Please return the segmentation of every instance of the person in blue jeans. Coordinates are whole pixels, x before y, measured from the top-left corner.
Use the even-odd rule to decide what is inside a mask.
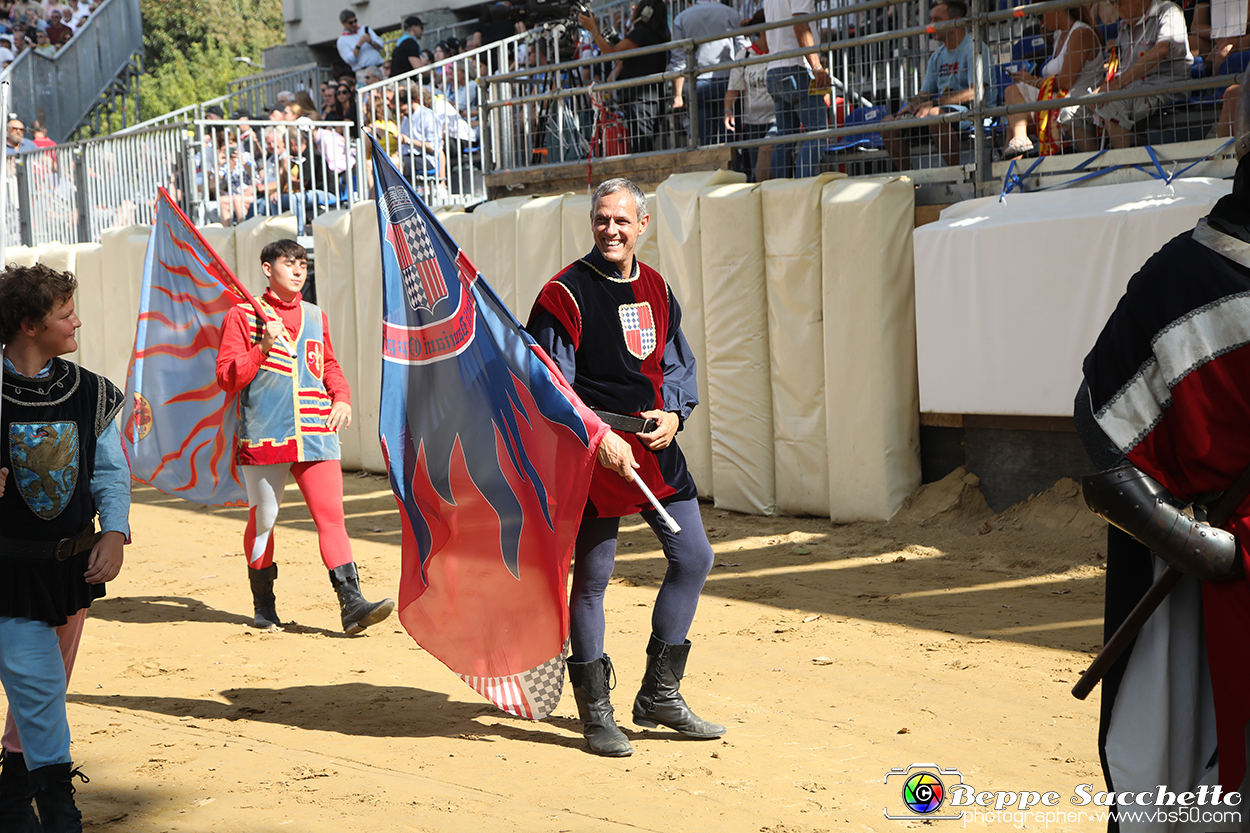
[[[828,125],[828,108],[823,94],[813,94],[812,90],[829,90],[831,77],[822,64],[820,54],[813,52],[799,58],[790,58],[769,62],[765,85],[775,104],[777,137],[826,129]],[[799,146],[796,165],[794,161],[794,143],[779,142],[773,153],[773,176],[778,177],[809,177],[820,173],[820,141],[806,141]],[[766,49],[772,53],[783,53],[795,49],[813,47],[816,43],[809,23],[805,22],[766,31]],[[816,12],[814,0],[763,0],[766,22],[776,22]]]
[[[746,38],[733,33],[742,26],[742,18],[736,11],[716,0],[699,0],[674,18],[672,31],[673,41],[720,36],[717,40],[701,43],[695,52],[695,63],[700,67],[730,62],[735,54],[747,46]],[[725,142],[725,129],[721,116],[730,74],[729,69],[698,74],[695,85],[695,100],[698,122],[698,143],[703,146]],[[687,69],[687,49],[679,48],[671,51],[668,67],[670,71],[683,72]],[[673,109],[678,110],[685,106],[685,77],[673,79]]]

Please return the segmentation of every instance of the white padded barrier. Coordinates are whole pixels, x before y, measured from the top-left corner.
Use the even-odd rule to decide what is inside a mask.
[[[379,231],[374,201],[353,204],[350,220],[356,312],[357,354],[357,378],[353,393],[353,420],[359,420],[361,465],[367,470],[381,472],[385,469],[377,434],[380,413],[382,321],[382,285]]]
[[[944,209],[939,220],[914,231],[920,405],[923,412],[975,414],[1012,414],[1070,417],[1075,392],[1082,378],[1081,365],[1131,277],[1167,240],[1193,227],[1232,186],[1231,180],[1196,179],[1128,183],[1039,193],[1010,194],[1000,203],[997,198],[972,199]]]
[[[708,496],[716,493],[712,465],[711,425],[707,405],[708,401],[706,337],[700,309],[704,300],[700,224],[699,193],[710,186],[744,182],[745,175],[728,171],[709,171],[673,175],[660,185],[649,211],[654,225],[659,255],[651,264],[668,282],[683,311],[683,332],[697,361],[700,406],[694,411],[677,438],[701,495]]]
[[[457,206],[453,209],[444,209],[434,213],[436,218],[455,242],[465,253],[473,264],[478,265],[475,254],[474,239],[473,213],[466,213],[462,207]]]
[[[516,265],[516,288],[515,303],[508,306],[523,326],[528,319],[530,311],[543,285],[567,265],[562,259],[562,214],[563,196],[534,197],[520,205],[517,212]]]
[[[103,337],[100,352],[94,356],[84,356],[84,366],[107,377],[121,388],[125,386],[130,359],[133,351],[144,257],[149,226],[136,225],[117,228],[104,232],[101,239],[102,263],[98,287],[99,297],[98,321]]]
[[[825,174],[814,178],[769,180],[761,185],[765,263],[768,298],[777,507],[781,513],[801,515],[826,515],[829,504],[829,476],[827,461],[822,283],[822,225],[820,205],[824,186],[845,175]]]
[[[480,205],[473,211],[475,250],[478,257],[472,261],[490,286],[509,309],[517,311],[518,210],[532,199],[527,196],[490,201]],[[522,316],[529,314],[527,309]]]
[[[776,499],[770,374],[767,293],[764,280],[764,249],[761,196],[758,185],[741,183],[706,187],[699,196],[703,286],[702,313],[706,335],[706,368],[708,395],[702,404],[709,416],[715,506],[752,514],[770,515],[776,513]],[[684,315],[698,317],[701,310],[683,306]]]
[[[369,426],[362,418],[359,391],[359,373],[361,342],[358,336],[355,285],[355,265],[350,212],[336,209],[316,217],[312,223],[315,258],[317,302],[328,318],[331,340],[335,354],[352,393],[353,418],[351,425],[339,429],[343,468],[348,469],[362,469],[362,446],[377,442],[376,424]]]
[[[37,262],[37,249],[33,247],[19,246],[10,246],[5,248],[5,263],[21,266],[29,266],[33,265]]]
[[[587,254],[593,246],[590,217],[590,198],[588,194],[566,194],[561,205],[561,247],[560,268],[562,269]],[[654,215],[654,207],[649,207],[650,212]]]
[[[910,242],[914,225],[914,185],[908,178],[895,177],[879,179],[840,179],[825,185],[821,198],[825,392],[829,485],[828,516],[836,522],[886,521],[898,511],[906,497],[920,485],[919,400],[916,365],[914,285]]]
[[[74,271],[78,284],[76,296],[76,308],[83,323],[77,334],[78,348],[72,360],[84,367],[90,369],[97,365],[99,358],[106,350],[105,332],[96,319],[102,309],[103,276],[104,264],[101,245],[93,243],[75,245]],[[85,311],[90,318],[84,317]]]
[[[239,277],[239,264],[235,239],[234,227],[228,228],[215,224],[197,229],[208,245],[216,252],[222,263],[226,265],[236,277]],[[259,252],[257,252],[257,267],[258,263]],[[245,284],[250,290],[250,284]]]

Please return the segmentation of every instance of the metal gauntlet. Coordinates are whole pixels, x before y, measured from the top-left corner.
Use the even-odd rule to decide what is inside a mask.
[[[1088,509],[1143,544],[1170,565],[1181,571],[1203,580],[1226,581],[1241,577],[1241,566],[1236,539],[1231,533],[1195,520],[1182,512],[1185,506],[1156,481],[1129,463],[1122,466],[1082,478],[1083,493]]]

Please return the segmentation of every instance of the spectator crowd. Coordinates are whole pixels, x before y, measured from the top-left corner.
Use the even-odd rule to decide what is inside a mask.
[[[67,3],[51,0],[0,0],[0,68],[6,67],[27,49],[52,58],[58,50],[67,43],[104,0],[71,0]]]
[[[580,31],[557,47],[562,61],[623,53],[623,58],[569,70],[554,64],[551,38],[533,38],[510,47],[505,66],[493,65],[497,57],[471,50],[527,30],[525,22],[507,0],[487,6],[471,36],[426,43],[424,22],[413,14],[402,21],[399,38],[389,44],[351,10],[341,12],[334,80],[321,84],[318,100],[282,93],[267,117],[273,120],[349,121],[352,139],[366,133],[427,196],[465,192],[465,173],[477,174],[483,75],[533,70],[512,83],[514,98],[686,70],[689,59],[706,69],[689,81],[647,82],[614,91],[556,98],[537,106],[511,108],[514,163],[569,161],[588,157],[807,134],[840,125],[850,110],[839,97],[848,87],[834,75],[840,39],[856,36],[855,16],[815,22],[789,22],[828,9],[831,0],[748,0],[735,7],[718,0],[693,0],[675,15],[666,0],[638,0],[627,14],[579,14]],[[1189,95],[1167,91],[1166,86],[1195,75],[1241,72],[1250,56],[1243,8],[1238,31],[1222,0],[1178,5],[1170,0],[1106,0],[1030,18],[1046,52],[1005,66],[1006,80],[995,81],[1005,44],[982,45],[983,82],[989,104],[1054,101],[1055,107],[1001,118],[1000,158],[1140,144],[1147,121]],[[876,124],[884,159],[897,171],[911,168],[915,143],[930,145],[940,164],[959,165],[970,149],[970,119],[956,118],[973,104],[973,40],[963,19],[969,14],[966,0],[946,0],[926,6],[933,47],[926,52],[916,95],[879,102]],[[317,157],[316,139],[266,141],[261,156],[219,147],[215,183],[245,194],[222,211],[222,220],[286,206],[282,175],[276,185],[254,171],[283,169],[271,159]],[[744,148],[733,163],[754,182],[773,177],[809,176],[829,166],[831,140],[819,138]],[[1139,97],[1090,105],[1065,105],[1062,98],[1117,90],[1139,90]],[[693,38],[703,41],[692,55],[685,48],[657,49],[640,56],[629,52]],[[946,115],[946,121],[918,128],[892,127],[895,120]],[[1234,84],[1224,97],[1225,122],[1231,126],[1240,88]],[[783,57],[729,70],[716,66],[772,53]],[[352,167],[350,142],[341,153],[343,178]],[[249,177],[270,183],[249,197]],[[764,22],[779,24],[763,32],[741,31]],[[908,25],[898,16],[883,20],[887,27]]]
[[[230,225],[253,216],[292,212],[302,226],[359,187],[370,188],[371,167],[357,164],[358,139],[367,135],[400,169],[427,200],[484,193],[480,151],[483,77],[513,71],[511,97],[543,100],[499,110],[500,128],[513,130],[505,164],[524,165],[749,140],[763,143],[734,155],[734,166],[753,180],[814,174],[838,162],[836,142],[817,134],[855,115],[840,96],[851,98],[841,40],[857,36],[855,15],[823,21],[802,20],[842,0],[747,0],[735,8],[717,0],[691,0],[675,16],[667,0],[637,0],[628,13],[582,14],[564,38],[534,37],[511,44],[505,53],[473,50],[526,31],[526,23],[507,0],[487,6],[471,36],[427,42],[423,19],[413,14],[402,19],[398,40],[384,39],[353,10],[342,10],[331,78],[314,90],[279,91],[263,113],[205,108],[210,125],[194,158],[194,187],[211,209],[207,219]],[[980,56],[988,104],[1054,102],[1053,106],[1000,118],[997,139],[1001,159],[1141,144],[1151,121],[1190,99],[1168,87],[1193,76],[1236,76],[1250,64],[1250,36],[1246,32],[1246,1],[1102,0],[1027,18],[1046,48],[1023,60],[998,65],[1011,46],[993,31]],[[901,171],[912,167],[916,143],[931,146],[938,163],[955,166],[968,160],[975,63],[966,0],[930,1],[927,10],[931,47],[921,53],[918,91],[912,96],[859,104],[877,137],[880,162]],[[20,0],[1,17],[0,58],[9,43],[39,50],[65,42],[102,0],[69,6]],[[40,125],[9,117],[5,148],[9,157],[52,145]],[[1229,136],[1242,87],[1232,83],[1206,103],[1223,111],[1209,133]],[[922,6],[905,4],[883,10],[876,25],[905,29]],[[1063,101],[1075,96],[1120,90],[1139,93],[1132,98],[1081,105]],[[670,83],[650,80],[665,72],[684,72],[691,58],[701,71]],[[895,126],[898,119],[945,117],[922,126]],[[639,83],[604,93],[593,85],[633,80]],[[560,64],[597,55],[606,60],[570,69]],[[590,87],[590,94],[551,96],[562,88]],[[694,52],[672,45],[692,38],[701,41]],[[765,58],[751,65],[720,69],[745,58]],[[743,31],[767,22],[775,25],[763,32]]]

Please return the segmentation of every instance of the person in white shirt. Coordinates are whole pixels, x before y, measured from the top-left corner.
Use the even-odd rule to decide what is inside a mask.
[[[356,13],[350,10],[343,10],[339,16],[344,29],[336,43],[338,52],[343,61],[356,73],[357,83],[364,83],[363,78],[364,71],[372,67],[381,67],[386,62],[382,54],[383,40],[367,26],[359,26]]]
[[[760,63],[744,67],[736,67],[731,71],[723,108],[723,124],[734,141],[747,141],[776,135],[775,103],[768,92],[766,82],[767,64]],[[747,181],[760,182],[770,177],[773,146],[764,146],[745,149]],[[751,46],[734,56],[736,60],[764,54],[763,32],[756,34]],[[741,96],[743,102],[741,120],[735,116],[735,105]]]

